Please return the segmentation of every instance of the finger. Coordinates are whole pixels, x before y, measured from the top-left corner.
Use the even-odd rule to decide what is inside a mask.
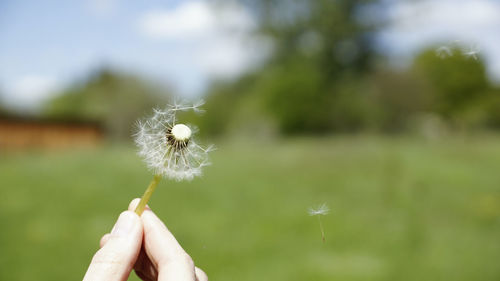
[[[145,281],[156,281],[158,278],[158,272],[156,266],[151,261],[145,252],[143,247],[140,252],[139,256],[134,266],[134,270],[139,278]],[[127,209],[134,212],[140,202],[140,198],[134,198],[130,203]],[[144,210],[151,210],[147,204]]]
[[[196,279],[198,281],[208,281],[208,277],[204,271],[197,267],[195,267],[195,271]]]
[[[119,217],[106,243],[94,256],[84,278],[84,281],[123,281],[127,279],[140,251],[143,234],[143,230],[141,221],[138,215],[130,211],[125,211]]]
[[[131,211],[135,211],[136,208],[140,200],[140,198],[135,198],[129,203],[128,210]],[[106,243],[109,238],[110,234],[108,233],[103,236],[100,241],[100,247],[102,248]],[[150,209],[148,205],[145,206],[147,207],[145,208]]]
[[[100,248],[101,248],[106,244],[109,239],[111,235],[112,234],[108,233],[104,235],[103,236],[100,241]]]
[[[177,241],[173,235],[155,214],[150,210],[146,210],[141,217],[144,229],[144,248],[152,263],[156,265],[159,274],[158,279],[160,281],[196,280],[195,273],[194,264],[191,258],[184,250]]]

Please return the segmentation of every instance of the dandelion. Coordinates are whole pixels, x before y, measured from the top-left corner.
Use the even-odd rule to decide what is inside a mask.
[[[323,203],[315,209],[316,208],[310,207],[308,210],[308,214],[311,216],[317,216],[318,218],[319,223],[321,232],[323,244],[325,241],[325,235],[321,219],[321,216],[327,215],[328,214],[330,210],[326,203]]]
[[[462,53],[465,57],[474,59],[475,60],[479,59],[478,58],[478,55],[480,51],[480,48],[476,45],[472,45],[468,47],[462,49]]]
[[[186,180],[192,180],[193,178],[201,175],[203,167],[209,165],[208,154],[214,147],[204,148],[197,144],[193,138],[193,134],[196,132],[196,128],[177,122],[177,112],[192,110],[196,112],[203,112],[200,108],[203,102],[201,101],[193,104],[180,103],[176,102],[172,105],[168,105],[165,109],[154,109],[154,114],[150,117],[137,123],[138,129],[134,137],[139,150],[138,154],[142,156],[148,167],[152,171],[154,175],[153,179],[144,194],[136,209],[136,213],[140,215],[143,211],[152,194],[162,177],[172,179],[177,181]]]
[[[450,47],[446,46],[441,46],[435,50],[437,56],[442,59],[452,56],[452,49]]]

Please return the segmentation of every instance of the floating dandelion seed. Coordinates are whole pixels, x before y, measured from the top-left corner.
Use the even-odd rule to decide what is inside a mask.
[[[156,109],[151,117],[137,123],[138,130],[135,136],[135,141],[139,149],[139,155],[143,157],[149,169],[153,171],[154,177],[136,209],[136,213],[141,214],[151,195],[162,177],[173,179],[178,181],[185,180],[191,180],[195,177],[201,175],[203,167],[209,165],[208,154],[214,148],[211,146],[204,148],[197,144],[192,137],[195,130],[193,127],[177,122],[177,118],[176,114],[181,111],[185,111],[192,110],[196,112],[202,112],[200,107],[204,103],[201,101],[191,105],[184,103],[175,103],[162,110]]]
[[[462,49],[462,54],[466,57],[471,58],[475,60],[479,59],[478,58],[478,54],[480,53],[480,48],[476,45],[472,45],[468,47]]]
[[[326,215],[328,214],[330,210],[326,204],[324,203],[323,203],[316,209],[312,208],[312,207],[308,209],[308,212],[310,216],[322,215]]]
[[[438,48],[437,47],[436,52],[435,50],[437,56],[442,59],[453,56],[452,55],[452,51],[450,47],[446,46],[442,46]]]
[[[325,235],[322,223],[321,218],[322,215],[326,215],[328,214],[330,210],[326,204],[327,203],[323,203],[315,209],[315,208],[310,207],[308,210],[308,214],[311,216],[317,216],[318,218],[319,223],[322,237],[323,244],[325,241]]]

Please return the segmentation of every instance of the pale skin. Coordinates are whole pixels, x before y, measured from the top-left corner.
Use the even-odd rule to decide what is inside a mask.
[[[130,204],[128,209],[121,214],[111,232],[103,236],[100,241],[100,248],[93,257],[83,281],[122,281],[127,280],[132,270],[144,281],[208,281],[207,275],[200,269],[195,266],[193,261],[177,241],[173,235],[158,217],[147,206],[143,214],[139,217],[134,211],[140,199],[134,199]]]

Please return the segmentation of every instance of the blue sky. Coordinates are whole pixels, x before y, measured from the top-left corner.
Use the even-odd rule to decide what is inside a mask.
[[[258,55],[244,47],[249,39],[246,35],[256,25],[242,6],[232,5],[220,10],[209,5],[204,1],[122,1],[115,0],[95,1],[34,1],[17,0],[0,2],[0,89],[4,102],[19,107],[33,107],[52,93],[101,66],[109,66],[141,74],[174,87],[177,91],[187,94],[196,94],[202,91],[210,77],[230,78],[242,72]],[[226,28],[228,24],[237,28]]]
[[[49,0],[0,0],[0,101],[19,108],[34,108],[53,93],[102,66],[110,66],[141,74],[174,87],[178,92],[195,95],[201,92],[211,78],[232,78],[261,61],[271,49],[271,44],[264,38],[257,38],[251,35],[257,24],[245,8],[234,3],[222,8],[207,4],[204,0],[125,1],[121,0],[81,0],[77,1]],[[392,1],[387,10],[392,22],[380,35],[380,49],[392,57],[394,62],[407,63],[420,48],[437,41],[448,42],[459,40],[465,44],[474,44],[480,47],[481,53],[487,60],[491,77],[500,82],[500,0],[422,0],[418,1]]]

